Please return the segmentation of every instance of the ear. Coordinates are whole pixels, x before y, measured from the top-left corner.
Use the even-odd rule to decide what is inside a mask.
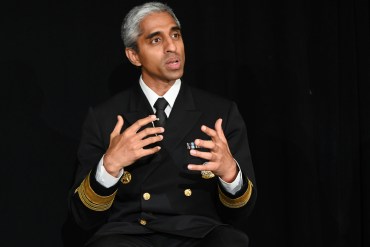
[[[139,67],[140,65],[141,67],[141,64],[139,56],[137,53],[137,52],[130,48],[126,48],[125,51],[127,57],[132,64]]]

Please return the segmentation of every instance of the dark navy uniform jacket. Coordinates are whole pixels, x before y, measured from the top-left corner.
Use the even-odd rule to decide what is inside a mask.
[[[141,159],[124,169],[124,174],[118,183],[110,188],[105,188],[96,181],[95,174],[97,165],[109,146],[110,135],[116,124],[118,114],[124,117],[124,125],[122,131],[139,119],[154,113],[138,83],[101,104],[89,110],[82,129],[82,135],[78,153],[78,167],[69,203],[73,215],[77,223],[85,229],[97,228],[94,238],[104,235],[120,233],[127,234],[141,234],[155,232],[160,232],[192,237],[201,238],[218,225],[229,224],[239,227],[247,223],[247,218],[253,208],[256,198],[256,185],[245,123],[235,103],[230,100],[192,87],[182,82],[181,88],[165,126],[164,138],[161,142],[162,149],[157,153]],[[186,168],[189,163],[202,164],[206,161],[190,156],[188,146],[196,139],[211,139],[201,131],[201,124],[212,128],[219,117],[223,119],[222,126],[234,159],[238,162],[243,175],[243,188],[234,195],[227,193],[220,184],[218,177],[205,177],[198,171],[191,171]]]

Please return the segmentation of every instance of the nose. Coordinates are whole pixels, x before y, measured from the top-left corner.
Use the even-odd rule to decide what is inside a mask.
[[[170,38],[167,38],[165,44],[165,52],[175,52],[177,48],[176,44],[174,40]]]

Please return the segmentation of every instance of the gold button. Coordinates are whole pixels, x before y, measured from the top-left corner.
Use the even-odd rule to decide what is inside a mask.
[[[124,171],[123,176],[122,174],[121,182],[124,184],[128,184],[131,180],[131,175],[128,171]]]
[[[151,196],[150,195],[149,193],[144,193],[143,196],[144,200],[149,200]]]
[[[191,189],[185,189],[184,192],[185,196],[191,196],[192,192]]]
[[[142,219],[140,221],[141,226],[142,225],[146,225],[147,224],[146,220]]]

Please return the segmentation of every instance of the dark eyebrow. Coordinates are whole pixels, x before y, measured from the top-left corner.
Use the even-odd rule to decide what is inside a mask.
[[[158,31],[156,32],[151,33],[144,38],[146,39],[150,39],[158,35],[159,34],[161,33]]]
[[[181,30],[179,26],[175,26],[171,28],[171,31],[181,31]]]
[[[156,31],[156,32],[151,33],[144,38],[146,39],[150,39],[160,34],[161,33],[160,31]],[[179,31],[181,30],[180,27],[176,26],[175,26],[171,28],[171,31]]]

